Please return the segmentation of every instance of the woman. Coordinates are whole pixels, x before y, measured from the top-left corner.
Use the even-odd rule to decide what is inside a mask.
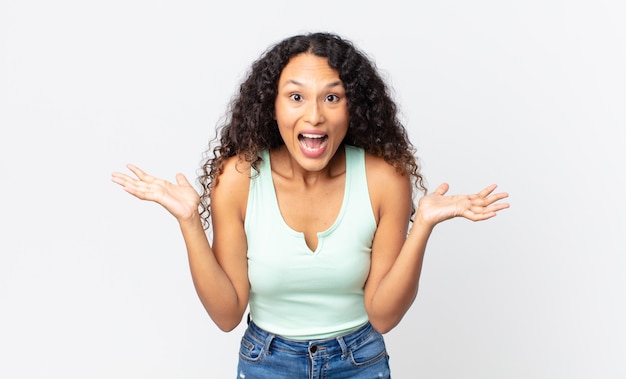
[[[373,63],[347,40],[327,32],[289,37],[268,49],[253,65],[219,130],[219,140],[203,166],[200,197],[183,174],[176,174],[176,184],[153,177],[134,166],[127,166],[136,177],[114,172],[112,180],[137,198],[158,202],[178,220],[186,244],[193,281],[200,300],[216,325],[226,332],[236,328],[249,306],[248,327],[241,342],[238,372],[239,378],[390,378],[387,354],[382,335],[398,324],[415,299],[427,241],[436,224],[456,216],[476,221],[489,219],[509,204],[498,202],[509,195],[495,192],[494,184],[473,195],[445,196],[449,186],[443,183],[432,193],[421,197],[417,209],[413,202],[416,191],[426,191],[413,146],[397,116],[397,108]],[[210,224],[214,230],[211,244],[206,235]]]

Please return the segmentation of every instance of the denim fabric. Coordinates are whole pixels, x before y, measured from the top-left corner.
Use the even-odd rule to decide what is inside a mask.
[[[323,340],[299,341],[286,339],[263,330],[250,321],[247,329],[241,341],[238,368],[237,379],[377,379],[390,379],[390,372],[387,354],[383,337],[368,323],[354,332],[340,337]]]

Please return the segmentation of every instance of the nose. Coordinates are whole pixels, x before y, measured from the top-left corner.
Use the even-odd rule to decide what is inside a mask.
[[[316,125],[320,123],[324,122],[323,106],[317,101],[313,101],[308,103],[305,112],[306,112],[305,117],[305,121],[313,125]]]

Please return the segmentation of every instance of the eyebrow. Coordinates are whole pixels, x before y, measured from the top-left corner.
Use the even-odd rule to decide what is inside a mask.
[[[338,81],[331,82],[326,85],[325,88],[330,88],[338,86],[343,86],[343,82],[340,80],[336,80]],[[293,79],[290,79],[286,81],[286,83],[282,86],[284,87],[290,84],[293,84],[299,86],[304,86],[304,84],[298,81]]]

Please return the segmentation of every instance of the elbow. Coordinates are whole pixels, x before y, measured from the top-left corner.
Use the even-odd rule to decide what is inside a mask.
[[[386,334],[397,326],[401,321],[416,297],[414,293],[410,300],[407,300],[405,303],[393,306],[388,304],[376,304],[379,306],[370,306],[367,311],[371,325],[381,334]]]
[[[221,318],[215,317],[211,317],[212,320],[218,328],[222,331],[227,333],[233,331],[234,329],[238,327],[241,322],[242,317],[227,317]]]
[[[217,323],[216,324],[220,330],[227,333],[233,331],[238,325],[239,324],[229,323],[231,324]]]
[[[375,330],[381,334],[385,334],[389,332],[398,325],[398,324],[400,320],[376,320],[370,319],[370,322],[372,326]]]
[[[227,333],[232,331],[241,323],[239,322],[218,322],[214,320],[214,322],[218,328],[222,331]]]

